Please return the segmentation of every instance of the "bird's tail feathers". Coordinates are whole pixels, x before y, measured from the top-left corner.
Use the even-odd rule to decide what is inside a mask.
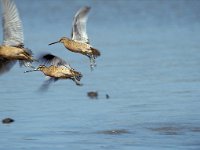
[[[100,51],[92,47],[91,46],[92,53],[95,58],[101,55]]]

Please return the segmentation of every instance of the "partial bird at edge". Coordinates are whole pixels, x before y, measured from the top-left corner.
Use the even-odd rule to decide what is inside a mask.
[[[2,16],[3,34],[3,43],[0,47],[0,74],[7,72],[13,67],[17,60],[18,60],[20,64],[29,67],[34,68],[31,64],[34,60],[32,56],[32,52],[26,48],[24,48],[24,39],[22,23],[16,6],[13,0],[2,0],[3,18]],[[14,56],[13,53],[17,53]]]

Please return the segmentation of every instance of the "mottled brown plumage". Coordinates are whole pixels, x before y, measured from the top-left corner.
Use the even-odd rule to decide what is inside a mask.
[[[60,79],[69,79],[73,80],[76,84],[77,85],[81,85],[83,84],[79,83],[80,79],[81,81],[82,75],[81,73],[76,71],[72,68],[71,69],[70,65],[65,62],[65,61],[58,57],[51,54],[46,54],[42,56],[38,59],[38,60],[44,64],[42,65],[41,65],[37,68],[32,70],[26,71],[24,72],[40,71],[44,73],[44,75],[48,76],[50,78],[42,85],[42,89],[48,88],[48,87],[53,80],[54,82]]]
[[[80,53],[87,56],[91,57],[93,56],[95,58],[99,56],[100,56],[100,52],[96,49],[92,47],[89,44],[78,41],[73,40],[66,37],[62,37],[58,42],[54,42],[49,45],[51,45],[59,42],[64,44],[65,47],[72,52],[79,53]]]
[[[54,65],[48,66],[50,67],[44,65],[40,65],[36,70],[40,71],[44,73],[44,75],[54,78],[63,79],[74,79],[72,78],[82,76],[80,72],[78,72],[73,69],[69,68],[65,66],[52,66]]]
[[[2,45],[1,47],[0,45],[0,57],[5,58],[9,60],[23,60],[32,61],[34,60],[32,56],[26,49],[22,48],[18,48],[18,47]]]
[[[79,53],[89,57],[91,69],[95,66],[96,66],[95,62],[95,58],[101,55],[99,50],[98,50],[94,48],[89,44],[89,40],[86,31],[86,29],[87,15],[90,9],[90,7],[86,7],[88,6],[82,8],[75,14],[73,22],[72,29],[71,39],[70,39],[66,37],[62,37],[59,41],[48,44],[50,45],[58,43],[63,43],[63,44],[65,47],[66,48],[72,52]]]

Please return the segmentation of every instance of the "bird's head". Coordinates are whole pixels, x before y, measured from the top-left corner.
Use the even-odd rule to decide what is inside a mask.
[[[43,71],[45,67],[46,69],[46,66],[44,65],[40,65],[39,67],[32,70],[28,70],[23,73],[26,73],[36,71]]]
[[[58,43],[63,43],[69,40],[70,40],[70,39],[66,37],[61,37],[63,38],[59,38],[61,39],[55,42],[50,43],[49,45],[52,45]]]
[[[46,69],[46,66],[45,65],[41,65],[35,70],[40,71],[44,70],[45,67]]]
[[[70,39],[66,37],[62,37],[59,41],[60,43],[64,43],[64,42],[69,40]]]

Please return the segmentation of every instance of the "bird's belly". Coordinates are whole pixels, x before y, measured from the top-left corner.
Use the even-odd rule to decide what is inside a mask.
[[[76,46],[70,46],[72,45],[68,46],[65,46],[66,48],[72,52],[79,53],[81,52],[81,48]]]
[[[19,48],[6,46],[2,46],[0,49],[0,56],[8,59],[20,59],[20,56],[19,55],[23,50]]]
[[[73,52],[78,53],[87,54],[90,50],[90,46],[88,44],[77,42],[72,42],[64,46],[66,47],[66,48]]]

